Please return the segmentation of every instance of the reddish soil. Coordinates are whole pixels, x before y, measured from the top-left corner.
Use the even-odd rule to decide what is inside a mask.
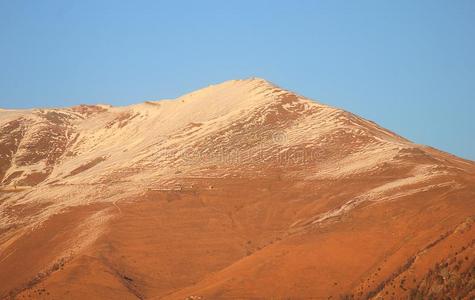
[[[51,217],[42,227],[24,235],[10,246],[0,257],[2,295],[12,295],[20,299],[31,297],[49,299],[119,298],[128,299],[184,299],[193,295],[209,299],[234,299],[347,297],[365,298],[380,293],[400,298],[427,291],[424,287],[436,276],[433,270],[438,263],[463,261],[455,272],[455,265],[446,269],[454,277],[473,280],[475,228],[470,218],[475,208],[474,188],[451,195],[441,190],[417,194],[395,201],[362,206],[346,216],[322,226],[292,226],[297,220],[305,220],[332,205],[324,200],[331,194],[336,195],[337,185],[309,182],[303,185],[265,179],[261,180],[215,180],[212,191],[197,185],[193,190],[148,192],[143,197],[116,203],[107,210],[115,216],[105,226],[106,232],[81,253],[61,256],[80,222],[95,212],[106,209],[104,205],[73,208],[62,214]],[[357,181],[345,184],[352,189],[340,192],[342,196],[347,197],[369,183]],[[467,296],[467,289],[454,289],[453,295]]]

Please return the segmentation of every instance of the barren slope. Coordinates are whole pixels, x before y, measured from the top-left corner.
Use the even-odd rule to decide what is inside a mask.
[[[191,93],[174,100],[151,101],[127,107],[81,106],[64,109],[0,110],[0,295],[6,298],[84,299],[91,298],[184,299],[191,296],[207,299],[318,298],[424,297],[432,296],[471,297],[475,286],[474,274],[475,164],[428,147],[418,145],[353,114],[315,102],[277,87],[262,79],[230,81]]]

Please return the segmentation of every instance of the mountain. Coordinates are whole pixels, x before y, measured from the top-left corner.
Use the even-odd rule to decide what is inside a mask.
[[[233,80],[199,90],[173,100],[149,101],[132,106],[86,105],[57,109],[0,110],[0,298],[76,299],[331,299],[475,297],[475,163],[426,146],[418,145],[372,122],[340,109],[321,104],[257,78]]]

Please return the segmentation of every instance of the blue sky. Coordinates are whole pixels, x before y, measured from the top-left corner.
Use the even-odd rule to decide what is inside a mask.
[[[105,103],[123,105],[151,99],[172,98],[207,85],[227,80],[258,76],[306,96],[350,111],[372,120],[418,143],[430,145],[466,158],[475,159],[475,1],[449,0],[299,1],[158,1],[74,1],[0,0],[0,107],[9,108],[67,106],[83,103]]]

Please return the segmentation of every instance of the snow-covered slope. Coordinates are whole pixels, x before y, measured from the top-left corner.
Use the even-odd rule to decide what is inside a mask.
[[[109,185],[132,181],[134,185],[123,193],[137,193],[149,187],[158,188],[171,182],[183,184],[183,178],[195,177],[254,176],[267,169],[286,169],[285,175],[301,178],[338,178],[378,169],[387,164],[400,163],[413,157],[424,157],[429,166],[438,166],[438,161],[420,147],[370,122],[345,111],[315,102],[280,88],[262,79],[253,78],[246,80],[234,80],[211,86],[183,96],[175,100],[150,101],[126,107],[96,106],[83,106],[66,109],[38,109],[0,112],[1,141],[2,139],[0,177],[3,186],[42,189],[42,195],[63,194],[61,187],[68,186],[66,192],[77,187],[84,192],[84,197],[75,198],[70,205],[89,201],[88,195],[97,191],[90,185]],[[444,170],[429,174],[435,176],[442,174]]]

